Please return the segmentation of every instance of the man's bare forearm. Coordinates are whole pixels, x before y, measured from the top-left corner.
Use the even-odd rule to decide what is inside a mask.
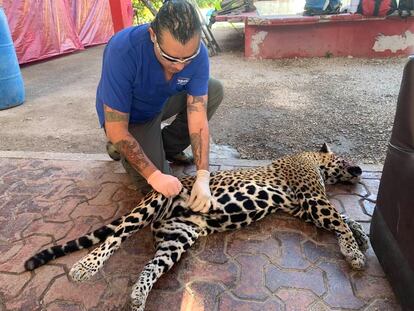
[[[156,170],[155,166],[152,163],[147,157],[139,144],[132,135],[128,134],[122,139],[114,142],[116,149],[127,159],[129,164],[146,179]]]
[[[115,110],[105,105],[104,107],[105,119],[105,126],[107,135],[118,151],[127,159],[129,164],[146,179],[156,170],[156,168],[146,155],[141,147],[134,137],[129,133],[128,129],[129,115]]]
[[[195,97],[190,97],[187,105],[187,109],[189,126],[189,131],[191,143],[194,159],[197,169],[209,170],[209,131],[206,113],[207,96],[193,96]]]

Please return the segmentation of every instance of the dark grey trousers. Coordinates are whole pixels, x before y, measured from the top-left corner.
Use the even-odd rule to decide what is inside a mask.
[[[169,165],[166,160],[166,156],[173,156],[185,150],[191,144],[188,130],[187,117],[187,92],[182,92],[168,99],[161,113],[156,117],[150,121],[142,124],[129,124],[129,131],[138,142],[147,156],[159,170],[167,174],[172,174]],[[207,115],[209,121],[222,101],[223,97],[223,88],[220,81],[210,78],[208,86],[208,92]],[[146,181],[122,156],[121,161],[124,167],[136,185],[141,185]],[[173,116],[176,116],[172,122],[161,130],[161,122]]]

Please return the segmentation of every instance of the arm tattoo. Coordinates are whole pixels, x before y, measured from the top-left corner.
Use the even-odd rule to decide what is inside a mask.
[[[131,165],[132,166],[140,172],[149,166],[149,164],[146,156],[141,148],[135,140],[121,140],[115,144],[115,146],[119,152],[123,154]]]
[[[107,111],[109,110],[105,108],[104,111],[105,118],[105,122],[129,122],[129,115],[127,114],[123,114],[113,111]]]
[[[201,103],[204,108],[206,104],[204,99],[203,96],[194,96],[192,102],[189,102],[188,107],[188,109],[187,107],[189,113],[193,112],[197,112],[200,111],[200,107],[201,108],[199,104]]]
[[[191,143],[193,151],[194,161],[196,165],[197,165],[201,164],[202,156],[201,134],[201,129],[199,133],[192,133],[190,136]]]

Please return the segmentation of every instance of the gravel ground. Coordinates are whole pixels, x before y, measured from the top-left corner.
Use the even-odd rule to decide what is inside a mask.
[[[335,151],[363,163],[383,163],[392,126],[405,58],[373,59],[339,58],[326,58],[279,60],[245,60],[242,53],[243,41],[239,30],[226,28],[214,30],[217,39],[223,49],[221,54],[211,58],[211,74],[223,82],[225,89],[225,100],[214,116],[211,125],[212,138],[215,143],[230,146],[237,149],[243,159],[270,159],[294,152],[318,148],[324,142],[330,143]],[[103,47],[95,47],[83,52],[24,67],[22,71],[25,79],[27,96],[25,104],[11,109],[0,111],[0,150],[13,150],[100,153],[105,151],[104,146],[105,138],[98,124],[94,108],[95,89],[99,79]]]
[[[242,61],[232,53],[213,58],[213,68],[221,67],[216,76],[224,82],[226,94],[225,100],[212,124],[213,133],[216,143],[235,146],[243,158],[256,159],[269,159],[294,151],[313,149],[325,142],[330,143],[335,150],[361,162],[370,163],[379,163],[383,162],[392,127],[403,67],[406,60],[399,58],[378,60],[335,58],[331,59],[313,59]]]

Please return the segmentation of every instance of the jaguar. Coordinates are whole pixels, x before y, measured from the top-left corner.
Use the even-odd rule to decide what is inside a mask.
[[[72,279],[79,282],[87,280],[97,273],[111,256],[130,235],[150,224],[155,244],[155,255],[144,267],[132,289],[130,306],[133,311],[140,311],[144,310],[147,297],[155,282],[174,265],[199,237],[222,231],[239,229],[261,219],[267,215],[280,210],[336,234],[340,251],[353,269],[363,269],[365,262],[364,252],[368,249],[368,239],[359,223],[339,213],[328,199],[325,185],[341,182],[356,183],[360,180],[362,169],[332,152],[325,143],[318,152],[304,152],[280,158],[266,166],[216,172],[212,173],[210,184],[211,191],[215,204],[207,213],[195,212],[187,205],[190,190],[195,179],[193,175],[180,178],[184,188],[175,198],[168,198],[154,191],[149,192],[132,211],[108,224],[85,235],[62,245],[53,246],[38,253],[25,262],[25,270],[33,270],[58,257],[103,242],[100,246],[74,264],[69,274]]]

